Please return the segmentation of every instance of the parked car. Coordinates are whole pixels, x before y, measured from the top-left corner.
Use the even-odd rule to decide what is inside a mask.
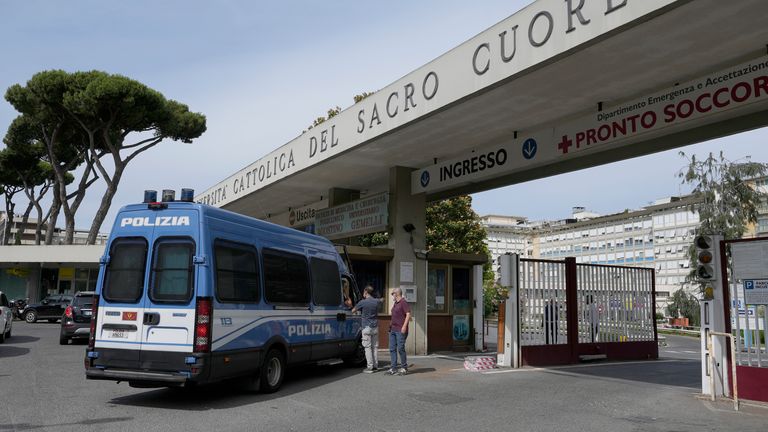
[[[52,295],[45,298],[39,303],[27,305],[23,313],[24,318],[27,323],[33,323],[40,319],[48,319],[48,321],[53,323],[58,321],[63,314],[66,307],[71,304],[73,297],[72,295]]]
[[[66,307],[61,319],[60,345],[67,345],[71,339],[87,339],[90,334],[90,326],[93,308],[93,299],[96,292],[90,291],[86,291],[76,293],[71,304]]]
[[[11,310],[14,317],[20,320],[24,319],[23,313],[27,306],[29,298],[23,299],[16,299],[10,301]]]
[[[3,292],[0,292],[0,343],[3,343],[6,339],[11,337],[12,326],[13,322],[13,312],[10,307],[10,304],[6,296]]]

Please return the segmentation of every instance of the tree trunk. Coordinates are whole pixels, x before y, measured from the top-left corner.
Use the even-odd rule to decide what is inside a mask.
[[[56,193],[54,194],[46,230],[45,241],[45,245],[51,245],[53,241],[53,237],[55,230],[57,220],[62,206],[58,189],[58,184],[56,184]]]
[[[95,244],[99,231],[108,211],[111,206],[112,200],[117,190],[123,172],[127,164],[121,163],[115,160],[115,168],[110,182],[105,179],[107,187],[102,197],[100,206],[95,215],[91,226],[89,232],[86,244],[92,245]]]
[[[42,207],[40,204],[39,200],[35,200],[34,204],[37,216],[37,220],[35,230],[35,245],[40,245],[42,238],[42,227],[44,222],[42,212]]]
[[[10,240],[11,230],[14,219],[14,214],[15,204],[12,199],[14,194],[9,194],[6,190],[5,197],[6,221],[4,228],[3,242],[1,243],[4,245],[8,245]]]
[[[34,201],[30,200],[24,213],[22,217],[21,226],[15,234],[14,245],[20,245],[21,243],[22,237],[26,228],[28,221],[30,213],[34,206]]]

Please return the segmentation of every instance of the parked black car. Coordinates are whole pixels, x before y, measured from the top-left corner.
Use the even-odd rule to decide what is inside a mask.
[[[27,305],[23,313],[24,318],[27,323],[33,323],[40,319],[48,319],[49,322],[58,322],[67,306],[71,304],[73,297],[72,295],[52,295],[45,298],[39,303]]]
[[[90,326],[92,315],[93,301],[95,292],[89,291],[85,291],[76,293],[72,302],[65,310],[61,318],[60,345],[66,345],[70,340],[78,338],[87,339],[90,334]]]

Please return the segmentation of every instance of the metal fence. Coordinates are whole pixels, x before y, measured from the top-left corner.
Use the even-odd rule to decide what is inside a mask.
[[[521,346],[542,345],[556,345],[568,343],[568,322],[567,318],[568,306],[566,299],[565,263],[561,261],[527,260],[520,260],[520,342]]]
[[[655,311],[653,298],[654,278],[652,269],[601,265],[577,264],[577,275],[578,330],[580,343],[653,341],[655,337],[654,329]]]
[[[567,300],[568,293],[566,263],[561,261],[521,259],[519,271],[520,346],[561,345],[568,343],[568,307],[576,307],[578,318],[578,343],[583,344],[593,343],[655,341],[654,314],[654,269],[602,265],[576,264],[575,305],[571,305]]]
[[[520,309],[520,342],[522,346],[568,344],[566,285],[565,263],[560,261],[528,260],[520,260],[520,267],[519,303]]]
[[[743,281],[729,284],[730,288],[731,302],[731,327],[732,333],[735,337],[736,351],[736,361],[739,366],[746,366],[768,368],[768,353],[766,347],[766,330],[768,326],[768,311],[765,305],[752,305],[744,304]]]

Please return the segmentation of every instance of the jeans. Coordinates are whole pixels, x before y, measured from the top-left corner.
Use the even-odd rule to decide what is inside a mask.
[[[364,348],[368,369],[374,368],[378,369],[378,327],[364,327],[362,331],[362,344]]]
[[[389,335],[389,347],[391,360],[391,364],[390,368],[393,369],[402,368],[407,369],[408,366],[405,349],[405,341],[407,337],[408,333],[395,332],[390,330]],[[397,360],[398,352],[400,357],[400,363],[398,364]]]

